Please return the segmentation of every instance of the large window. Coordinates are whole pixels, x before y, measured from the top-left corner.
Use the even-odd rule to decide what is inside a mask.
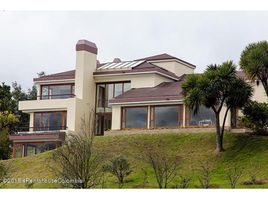
[[[152,106],[151,109],[151,127],[154,128],[176,128],[182,126],[182,114],[183,114],[181,105],[174,105],[170,106]]]
[[[124,107],[122,110],[122,128],[147,128],[147,115],[148,111],[147,107]]]
[[[120,82],[118,83],[101,83],[97,84],[97,93],[96,98],[97,96],[96,103],[96,112],[99,113],[104,113],[111,112],[111,107],[109,104],[109,100],[129,90],[130,88],[130,82]]]
[[[59,130],[65,130],[66,128],[66,112],[62,111],[63,112],[50,112],[34,113],[34,130],[36,131],[40,131]]]
[[[215,115],[212,109],[207,108],[203,106],[202,105],[199,109],[198,113],[194,114],[194,112],[188,109],[186,109],[186,126],[202,127],[207,126],[214,126],[215,124]]]
[[[41,88],[41,95],[40,99],[60,99],[69,98],[74,96],[74,88],[75,90],[74,84],[62,84],[60,85],[42,85]]]

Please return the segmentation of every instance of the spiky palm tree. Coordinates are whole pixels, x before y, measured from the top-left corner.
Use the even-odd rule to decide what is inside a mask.
[[[241,107],[247,103],[252,95],[252,90],[251,86],[241,79],[238,79],[236,75],[236,65],[232,61],[228,61],[218,65],[209,65],[206,70],[203,74],[196,74],[190,75],[183,84],[182,86],[184,93],[185,99],[185,103],[195,114],[199,111],[199,107],[202,105],[213,110],[215,114],[216,124],[216,151],[219,152],[224,151],[223,144],[224,129],[227,115],[229,110],[233,108]],[[222,125],[221,127],[220,120],[220,114],[222,111],[223,106],[226,106]]]

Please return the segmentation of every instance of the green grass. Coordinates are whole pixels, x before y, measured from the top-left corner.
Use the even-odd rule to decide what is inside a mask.
[[[128,158],[134,172],[127,178],[127,182],[123,188],[138,188],[142,187],[143,179],[143,173],[142,169],[146,170],[148,174],[148,182],[145,187],[148,188],[157,188],[153,170],[142,160],[138,158],[142,151],[136,145],[147,140],[151,143],[160,143],[165,146],[164,151],[173,156],[178,156],[182,158],[178,173],[192,176],[191,188],[196,188],[201,187],[198,180],[200,163],[208,161],[212,169],[212,178],[211,182],[214,188],[230,188],[229,183],[226,177],[226,169],[231,166],[235,165],[244,169],[243,174],[236,188],[268,188],[268,182],[261,185],[245,185],[241,183],[249,179],[249,172],[255,169],[259,171],[257,178],[265,181],[268,180],[268,137],[262,136],[254,136],[243,134],[226,133],[224,140],[225,152],[218,154],[214,153],[215,145],[215,133],[203,133],[193,134],[189,133],[173,134],[152,134],[122,135],[114,136],[96,137],[95,141],[96,149],[100,151],[110,158],[120,155],[124,155]],[[41,154],[24,158],[12,159],[3,162],[11,168],[10,178],[55,178],[53,171],[48,166],[48,159],[52,152],[46,152]],[[116,179],[110,175],[106,175],[104,188],[117,188]],[[35,183],[32,188],[56,188],[63,187],[59,184],[48,183],[49,184]],[[7,184],[3,186],[6,188],[25,188],[26,184]],[[175,180],[168,186],[173,187],[177,180]]]

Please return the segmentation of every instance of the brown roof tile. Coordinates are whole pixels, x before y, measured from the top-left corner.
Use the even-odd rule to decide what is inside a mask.
[[[178,100],[182,100],[183,98],[182,90],[181,85],[183,79],[184,81],[184,77],[182,77],[180,81],[176,82],[164,82],[160,84],[155,87],[149,88],[134,88],[120,95],[109,101],[111,103],[125,103],[151,101],[161,101]]]
[[[137,59],[137,60],[141,60],[152,61],[159,60],[174,59],[179,60],[179,61],[189,65],[193,67],[197,67],[196,66],[190,63],[178,58],[165,53],[163,54],[156,55],[154,56],[146,57],[141,59]]]
[[[71,71],[67,71],[59,73],[52,74],[44,76],[37,78],[32,79],[35,81],[41,81],[54,80],[58,80],[73,79],[75,78],[75,70],[69,70]]]
[[[173,73],[167,70],[152,64],[145,62],[137,66],[132,69],[126,70],[119,70],[101,71],[97,71],[92,74],[97,75],[103,75],[108,74],[106,75],[113,74],[128,74],[133,73],[146,72],[150,72],[161,73],[172,78],[176,80],[179,80],[180,77],[179,77]]]

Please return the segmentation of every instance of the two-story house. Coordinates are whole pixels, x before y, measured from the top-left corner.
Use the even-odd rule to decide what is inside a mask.
[[[98,50],[95,44],[86,40],[79,40],[76,46],[76,63],[75,70],[58,73],[33,79],[37,87],[38,95],[37,100],[25,101],[19,102],[19,109],[26,113],[30,113],[29,129],[10,136],[10,138],[13,142],[13,156],[18,157],[32,155],[46,150],[53,149],[61,145],[65,139],[66,135],[70,133],[79,133],[82,119],[89,117],[90,113],[94,113],[96,124],[96,135],[102,135],[106,132],[112,131],[133,130],[160,129],[169,128],[178,129],[190,127],[214,127],[215,122],[214,113],[209,109],[202,107],[196,116],[184,105],[181,84],[187,75],[193,73],[196,66],[188,62],[167,54],[162,54],[129,61],[122,61],[117,58],[112,62],[104,63],[100,63],[97,59]],[[227,126],[235,126],[235,122],[231,118],[237,119],[237,111],[234,114],[228,114]],[[259,99],[265,99],[262,89],[258,88],[255,96]],[[243,73],[239,72],[239,76],[244,77]]]

